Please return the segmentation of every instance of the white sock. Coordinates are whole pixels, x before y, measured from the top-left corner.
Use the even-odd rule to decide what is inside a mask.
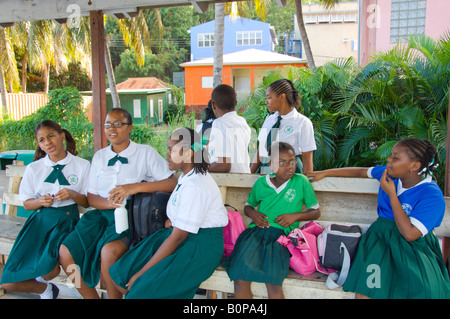
[[[35,278],[35,280],[41,283],[49,283],[45,280],[40,276],[40,277]]]
[[[42,299],[53,299],[53,292],[52,285],[48,283],[47,286],[46,290],[43,293],[39,294],[41,300]]]

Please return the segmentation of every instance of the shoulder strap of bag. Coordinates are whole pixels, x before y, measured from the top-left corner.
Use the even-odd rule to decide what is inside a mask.
[[[341,242],[340,249],[343,250],[344,255],[342,268],[338,276],[338,273],[330,273],[327,279],[326,284],[329,289],[334,289],[342,286],[345,282],[349,272],[350,266],[350,255],[344,243]]]

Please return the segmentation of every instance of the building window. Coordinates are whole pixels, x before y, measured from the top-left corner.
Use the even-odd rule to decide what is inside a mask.
[[[133,113],[135,118],[141,118],[141,100],[139,99],[134,99],[133,102]]]
[[[425,33],[426,11],[427,0],[392,0],[391,11],[391,20],[390,43],[394,44],[398,42],[406,42],[410,36]]]
[[[319,14],[318,17],[318,22],[321,23],[329,23],[330,21],[330,14]]]
[[[345,13],[344,16],[344,21],[347,22],[356,22],[357,20],[357,13]]]
[[[316,15],[304,15],[304,23],[308,24],[313,23],[317,23],[318,16]]]
[[[202,88],[213,88],[213,77],[211,76],[203,76],[202,79]]]
[[[241,32],[236,32],[236,45],[239,46],[262,45],[262,31],[243,31]]]
[[[153,100],[149,98],[150,113],[150,117],[153,118],[154,116],[154,102]]]
[[[159,122],[163,122],[163,101],[162,99],[158,99],[158,118]]]
[[[344,18],[344,14],[331,14],[331,22],[337,23],[338,22],[343,22]]]
[[[207,34],[198,34],[198,47],[213,47],[214,45],[214,33],[211,33]]]

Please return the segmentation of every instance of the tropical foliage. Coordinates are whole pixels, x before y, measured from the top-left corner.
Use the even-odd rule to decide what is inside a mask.
[[[93,123],[89,122],[86,116],[86,112],[82,107],[82,97],[78,90],[74,88],[69,87],[67,88],[53,90],[49,92],[49,100],[46,106],[39,109],[34,113],[16,121],[7,116],[0,120],[0,151],[19,149],[24,149],[31,150],[37,147],[34,135],[34,129],[37,124],[43,120],[50,119],[58,123],[72,134],[77,144],[78,155],[83,158],[91,160],[94,154]],[[168,115],[168,124],[164,126],[160,126],[134,125],[130,138],[137,143],[151,145],[164,157],[167,152],[167,140],[173,130],[179,127],[195,128],[195,112],[189,115],[181,114],[175,112]]]
[[[314,165],[316,170],[344,166],[370,166],[384,163],[389,155],[394,144],[402,138],[413,137],[430,140],[437,148],[440,156],[440,166],[434,176],[442,187],[445,174],[445,156],[446,152],[450,73],[450,33],[446,33],[439,42],[425,36],[411,37],[408,43],[395,46],[392,50],[375,54],[368,65],[362,69],[353,58],[336,60],[319,67],[315,70],[291,68],[286,74],[278,70],[270,72],[248,97],[239,104],[245,109],[244,115],[251,126],[258,130],[267,114],[265,103],[265,91],[269,84],[275,80],[284,77],[291,80],[302,95],[302,105],[299,111],[311,119],[314,126],[317,149],[314,153]]]

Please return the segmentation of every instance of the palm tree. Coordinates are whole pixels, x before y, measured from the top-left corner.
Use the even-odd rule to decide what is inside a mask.
[[[2,115],[8,113],[7,109],[6,90],[6,83],[7,79],[10,83],[19,83],[17,66],[13,47],[11,39],[11,32],[10,28],[2,28],[0,31],[0,53],[1,51],[0,60],[0,87],[1,93],[2,111]]]
[[[350,83],[347,88],[339,92],[336,105],[336,109],[341,115],[340,119],[345,125],[339,146],[339,159],[346,165],[372,165],[376,163],[383,163],[389,155],[393,146],[399,139],[412,136],[429,140],[437,147],[441,162],[436,178],[442,182],[444,175],[447,134],[448,88],[450,80],[450,33],[446,33],[440,41],[436,41],[426,36],[410,37],[408,44],[399,44],[391,50],[375,54],[369,64]]]
[[[125,19],[121,19],[117,20],[118,24],[123,36],[125,43],[128,47],[132,48],[137,56],[137,60],[138,66],[144,66],[145,54],[146,50],[150,50],[152,40],[160,44],[163,34],[163,30],[161,16],[159,9],[153,9],[151,10],[142,10],[136,17]],[[111,60],[108,41],[107,39],[106,44],[105,56],[108,80],[111,92],[113,103],[113,107],[120,107],[120,102],[117,91]]]
[[[247,1],[226,3],[215,3],[215,23],[214,46],[213,69],[213,88],[222,83],[223,59],[223,52],[224,24],[224,20],[225,12],[231,12],[235,16],[245,16],[249,11],[249,4]],[[254,0],[257,15],[264,21],[266,16],[266,8],[272,0]]]
[[[215,22],[214,45],[213,73],[213,89],[222,83],[223,65],[223,49],[224,27],[225,3],[215,3]]]
[[[313,70],[316,68],[313,55],[311,49],[308,36],[306,30],[305,24],[304,23],[302,5],[302,0],[295,0],[296,11],[297,21],[300,33],[308,63],[309,68]],[[332,8],[335,4],[339,3],[339,0],[319,0],[319,2],[323,4],[327,9]]]

